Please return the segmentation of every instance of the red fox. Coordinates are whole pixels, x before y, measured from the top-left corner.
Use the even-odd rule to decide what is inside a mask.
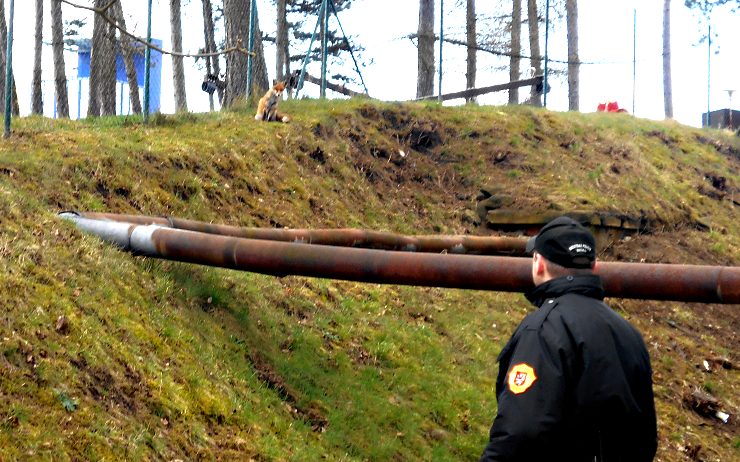
[[[272,88],[267,91],[263,97],[259,100],[255,120],[272,121],[280,121],[284,123],[290,122],[291,118],[286,114],[278,112],[278,103],[286,86],[286,82],[282,81],[277,81]]]

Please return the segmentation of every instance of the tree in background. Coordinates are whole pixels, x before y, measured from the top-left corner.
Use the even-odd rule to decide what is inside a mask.
[[[740,6],[740,2],[736,0],[684,0],[685,5],[689,8],[693,9],[697,9],[703,13],[701,14],[709,15],[714,9],[726,5],[731,6],[730,13],[735,13]]]
[[[726,14],[730,17],[734,17],[740,8],[740,1],[736,0],[684,0],[684,5],[694,12],[698,13],[699,19],[698,27],[700,31],[700,35],[699,44],[711,38],[708,36],[708,24],[712,15],[715,10],[722,10],[725,6],[727,9],[718,14]],[[715,42],[717,35],[715,30],[712,34],[711,39]],[[719,48],[715,47],[715,52],[719,53]]]
[[[250,13],[250,0],[224,0],[224,13],[227,47],[240,46],[245,49],[248,47],[248,37]],[[236,101],[246,96],[247,69],[247,55],[241,52],[232,52],[226,56],[226,89],[224,99],[224,107],[229,107]],[[267,90],[268,82],[261,35],[258,25],[254,40],[253,72],[253,88],[255,94]]]
[[[210,0],[202,0],[203,9],[205,53],[213,53],[217,51],[215,40],[215,30],[212,5]],[[218,56],[205,57],[206,63],[207,74],[214,75],[220,79],[220,61]],[[218,86],[217,91],[219,102],[223,105],[224,90],[222,86]],[[213,95],[209,93],[210,109],[214,110],[213,99]]]
[[[4,1],[0,1],[0,67],[5,71],[7,59],[6,55],[7,45],[7,25],[5,15]],[[16,116],[20,113],[17,99],[16,84],[12,72],[11,74],[11,79],[12,83],[11,90],[11,113]],[[5,111],[5,78],[1,76],[0,80],[1,100],[0,107]]]
[[[579,111],[579,65],[578,42],[578,11],[577,0],[566,0],[567,31],[568,53],[568,68],[569,110],[574,111]]]
[[[477,61],[476,57],[477,47],[476,20],[475,0],[467,0],[466,17],[466,25],[467,53],[467,57],[466,62],[467,66],[466,73],[466,88],[468,89],[475,88],[476,82],[476,77]],[[465,100],[469,103],[475,102],[475,97],[470,97]]]
[[[286,2],[287,16],[294,21],[287,21],[286,27],[292,32],[292,43],[295,48],[304,49],[310,42],[316,23],[319,19],[318,15],[320,11],[322,0],[293,0]],[[334,22],[330,21],[329,29],[326,33],[328,58],[334,59],[342,63],[345,55],[350,51],[349,38],[341,36],[337,27],[333,27]],[[312,49],[308,50],[309,62],[321,62],[321,35],[318,36],[318,42]],[[290,70],[290,62],[295,62],[301,67],[306,57],[306,52],[291,56],[287,50],[288,58],[285,70]],[[333,0],[334,9],[338,12],[348,9],[352,5],[352,0]],[[331,78],[345,82],[355,81],[354,77],[339,73],[335,73]],[[351,52],[360,54],[362,47],[352,46]],[[334,13],[330,6],[329,15]],[[322,22],[320,30],[324,33]],[[288,48],[290,44],[285,43]]]
[[[520,79],[521,32],[522,18],[521,20],[522,7],[521,0],[512,0],[512,11],[510,51],[510,66],[509,73],[510,81],[516,81]],[[509,104],[519,104],[519,87],[509,89],[508,100]]]
[[[539,43],[539,19],[536,0],[528,0],[528,21],[529,33],[530,53],[531,57],[530,60],[531,66],[534,75],[542,75],[542,60]],[[531,88],[529,103],[538,107],[542,106],[541,95],[534,84]]]
[[[327,62],[326,60],[327,74],[328,72],[328,50],[329,46],[327,26],[326,21],[324,21],[324,16],[319,15],[319,19],[318,23],[319,27],[319,34],[317,38],[319,45],[319,55],[320,57],[318,61],[323,63],[323,57],[327,52]],[[328,20],[330,12],[328,11],[323,13]],[[325,36],[327,38],[326,43],[324,40]]]
[[[254,48],[253,50],[255,54],[252,65],[253,77],[253,87],[251,91],[253,95],[257,95],[257,98],[261,97],[264,92],[271,86],[268,77],[266,61],[265,60],[262,33],[259,26],[259,16],[258,11],[254,11],[256,27],[254,38]]]
[[[735,15],[740,7],[740,1],[736,0],[684,0],[685,6],[692,10],[699,12],[703,19],[708,19],[714,10],[726,6],[730,7],[729,8],[728,14]],[[703,39],[707,39],[704,35]]]
[[[239,46],[247,48],[248,32],[249,27],[248,16],[249,5],[248,0],[224,0],[224,10],[225,30],[227,47]],[[226,87],[223,106],[228,108],[237,100],[244,97],[246,93],[247,69],[247,56],[240,52],[226,54]]]
[[[673,118],[672,90],[671,73],[671,64],[670,27],[670,0],[664,0],[663,17],[663,76],[665,117],[669,119]]]
[[[113,25],[104,21],[102,43],[103,47],[101,56],[102,60],[98,62],[101,66],[99,92],[101,99],[101,107],[102,115],[108,116],[116,114],[116,33],[117,31]],[[106,0],[104,1],[105,6],[111,4]],[[109,9],[105,14],[111,14]]]
[[[276,51],[276,80],[284,80],[285,76],[290,75],[289,42],[288,38],[289,28],[287,18],[287,0],[277,0],[277,12]]]
[[[434,26],[434,10],[435,4],[434,0],[419,0],[419,19],[417,35],[418,45],[418,57],[417,61],[418,65],[417,89],[416,96],[418,98],[434,95],[434,82],[435,62],[434,47],[435,43]]]
[[[99,87],[100,85],[102,61],[102,54],[104,46],[104,21],[97,13],[94,17],[93,35],[91,47],[88,106],[87,117],[97,117],[101,114],[100,95]],[[104,0],[95,0],[94,7],[101,7]]]
[[[35,5],[35,18],[34,57],[34,64],[32,82],[32,113],[41,115],[43,112],[42,85],[41,86],[42,76],[41,64],[42,52],[43,24],[43,0],[36,0]]]
[[[122,51],[127,79],[129,86],[129,97],[131,110],[135,114],[142,114],[142,109],[139,94],[138,80],[134,60],[134,56],[137,52],[132,40],[128,35],[119,32],[119,39]],[[127,30],[123,12],[121,2],[116,2],[113,6],[112,16],[122,29]]]
[[[57,113],[59,117],[69,118],[69,107],[67,85],[64,56],[64,42],[61,0],[51,0],[50,10],[51,14],[52,42],[54,69],[54,76],[56,100]]]
[[[479,44],[479,49],[495,55],[508,57],[508,65],[493,66],[494,71],[509,71],[509,81],[512,82],[542,74],[543,60],[540,50],[540,23],[544,24],[545,17],[538,10],[546,5],[544,0],[527,0],[526,18],[522,16],[523,0],[489,0],[485,5],[492,9],[493,15],[478,15]],[[566,0],[549,0],[550,13],[549,18],[551,27],[564,22]],[[542,86],[531,86],[531,95],[523,103],[541,106]],[[508,91],[508,104],[519,104],[520,89],[511,87]],[[522,21],[528,22],[529,46],[522,42]],[[565,75],[565,71],[549,67],[548,72],[549,77],[556,75]],[[522,59],[530,59],[530,71],[522,72]]]
[[[187,103],[183,62],[183,56],[172,55],[173,77],[175,102],[176,112],[187,112]],[[182,37],[181,14],[181,0],[170,0],[171,38],[174,52],[178,53],[182,52]]]

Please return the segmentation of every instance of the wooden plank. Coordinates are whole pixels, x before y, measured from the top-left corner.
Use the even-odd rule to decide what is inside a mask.
[[[536,85],[542,83],[543,79],[543,76],[538,76],[528,79],[510,82],[503,84],[471,89],[442,95],[442,100],[445,101],[453,99],[473,97],[488,93],[526,86]],[[438,99],[438,96],[434,95],[416,99],[416,101]]]
[[[607,216],[602,216],[601,220],[602,222],[602,226],[616,228],[621,228],[622,226],[622,221],[621,217],[605,215]]]
[[[363,93],[357,92],[347,88],[343,85],[339,85],[328,81],[326,83],[326,87],[336,92],[343,94],[347,96],[354,97],[358,96],[361,97],[370,97]],[[306,73],[304,77],[305,80],[312,83],[317,85],[321,85],[321,79],[317,78]]]
[[[496,209],[487,211],[483,219],[484,226],[491,229],[510,231],[519,231],[529,235],[534,235],[549,221],[561,215],[566,215],[583,224],[590,227],[599,242],[603,243],[622,238],[627,235],[650,231],[650,227],[644,219],[606,212],[573,211],[565,213],[561,211],[531,211],[515,209]]]

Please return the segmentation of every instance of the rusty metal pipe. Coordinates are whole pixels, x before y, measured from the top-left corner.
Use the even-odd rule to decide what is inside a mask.
[[[73,214],[62,214],[64,218],[74,221],[80,229],[98,234],[102,238],[135,252],[159,258],[248,271],[278,276],[295,275],[378,283],[516,292],[528,291],[533,285],[531,277],[531,260],[527,258],[415,253],[352,248],[248,239],[166,228],[156,225],[143,225],[87,219]],[[740,267],[620,263],[601,262],[598,267],[607,295],[613,297],[712,303],[740,303]]]
[[[729,304],[740,303],[740,267],[730,267],[699,265],[655,264],[612,262],[598,262],[596,272],[601,275],[606,293],[611,296],[626,298],[661,300],[690,301],[709,303],[722,303]]]
[[[195,231],[212,234],[245,238],[289,242],[299,242],[312,244],[419,252],[469,254],[491,254],[524,255],[526,239],[516,237],[494,236],[440,235],[429,235],[407,236],[390,233],[351,228],[339,229],[296,229],[250,228],[214,224],[193,220],[147,216],[89,212],[78,212],[81,217],[139,224],[154,224],[178,229]]]

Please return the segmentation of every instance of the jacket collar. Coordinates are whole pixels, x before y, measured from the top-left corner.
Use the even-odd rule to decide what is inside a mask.
[[[597,275],[584,275],[580,276],[568,276],[552,279],[544,283],[525,293],[526,298],[535,306],[540,307],[547,299],[554,298],[567,294],[577,294],[592,298],[599,300],[603,300],[604,296],[604,290],[602,285],[601,278]]]

